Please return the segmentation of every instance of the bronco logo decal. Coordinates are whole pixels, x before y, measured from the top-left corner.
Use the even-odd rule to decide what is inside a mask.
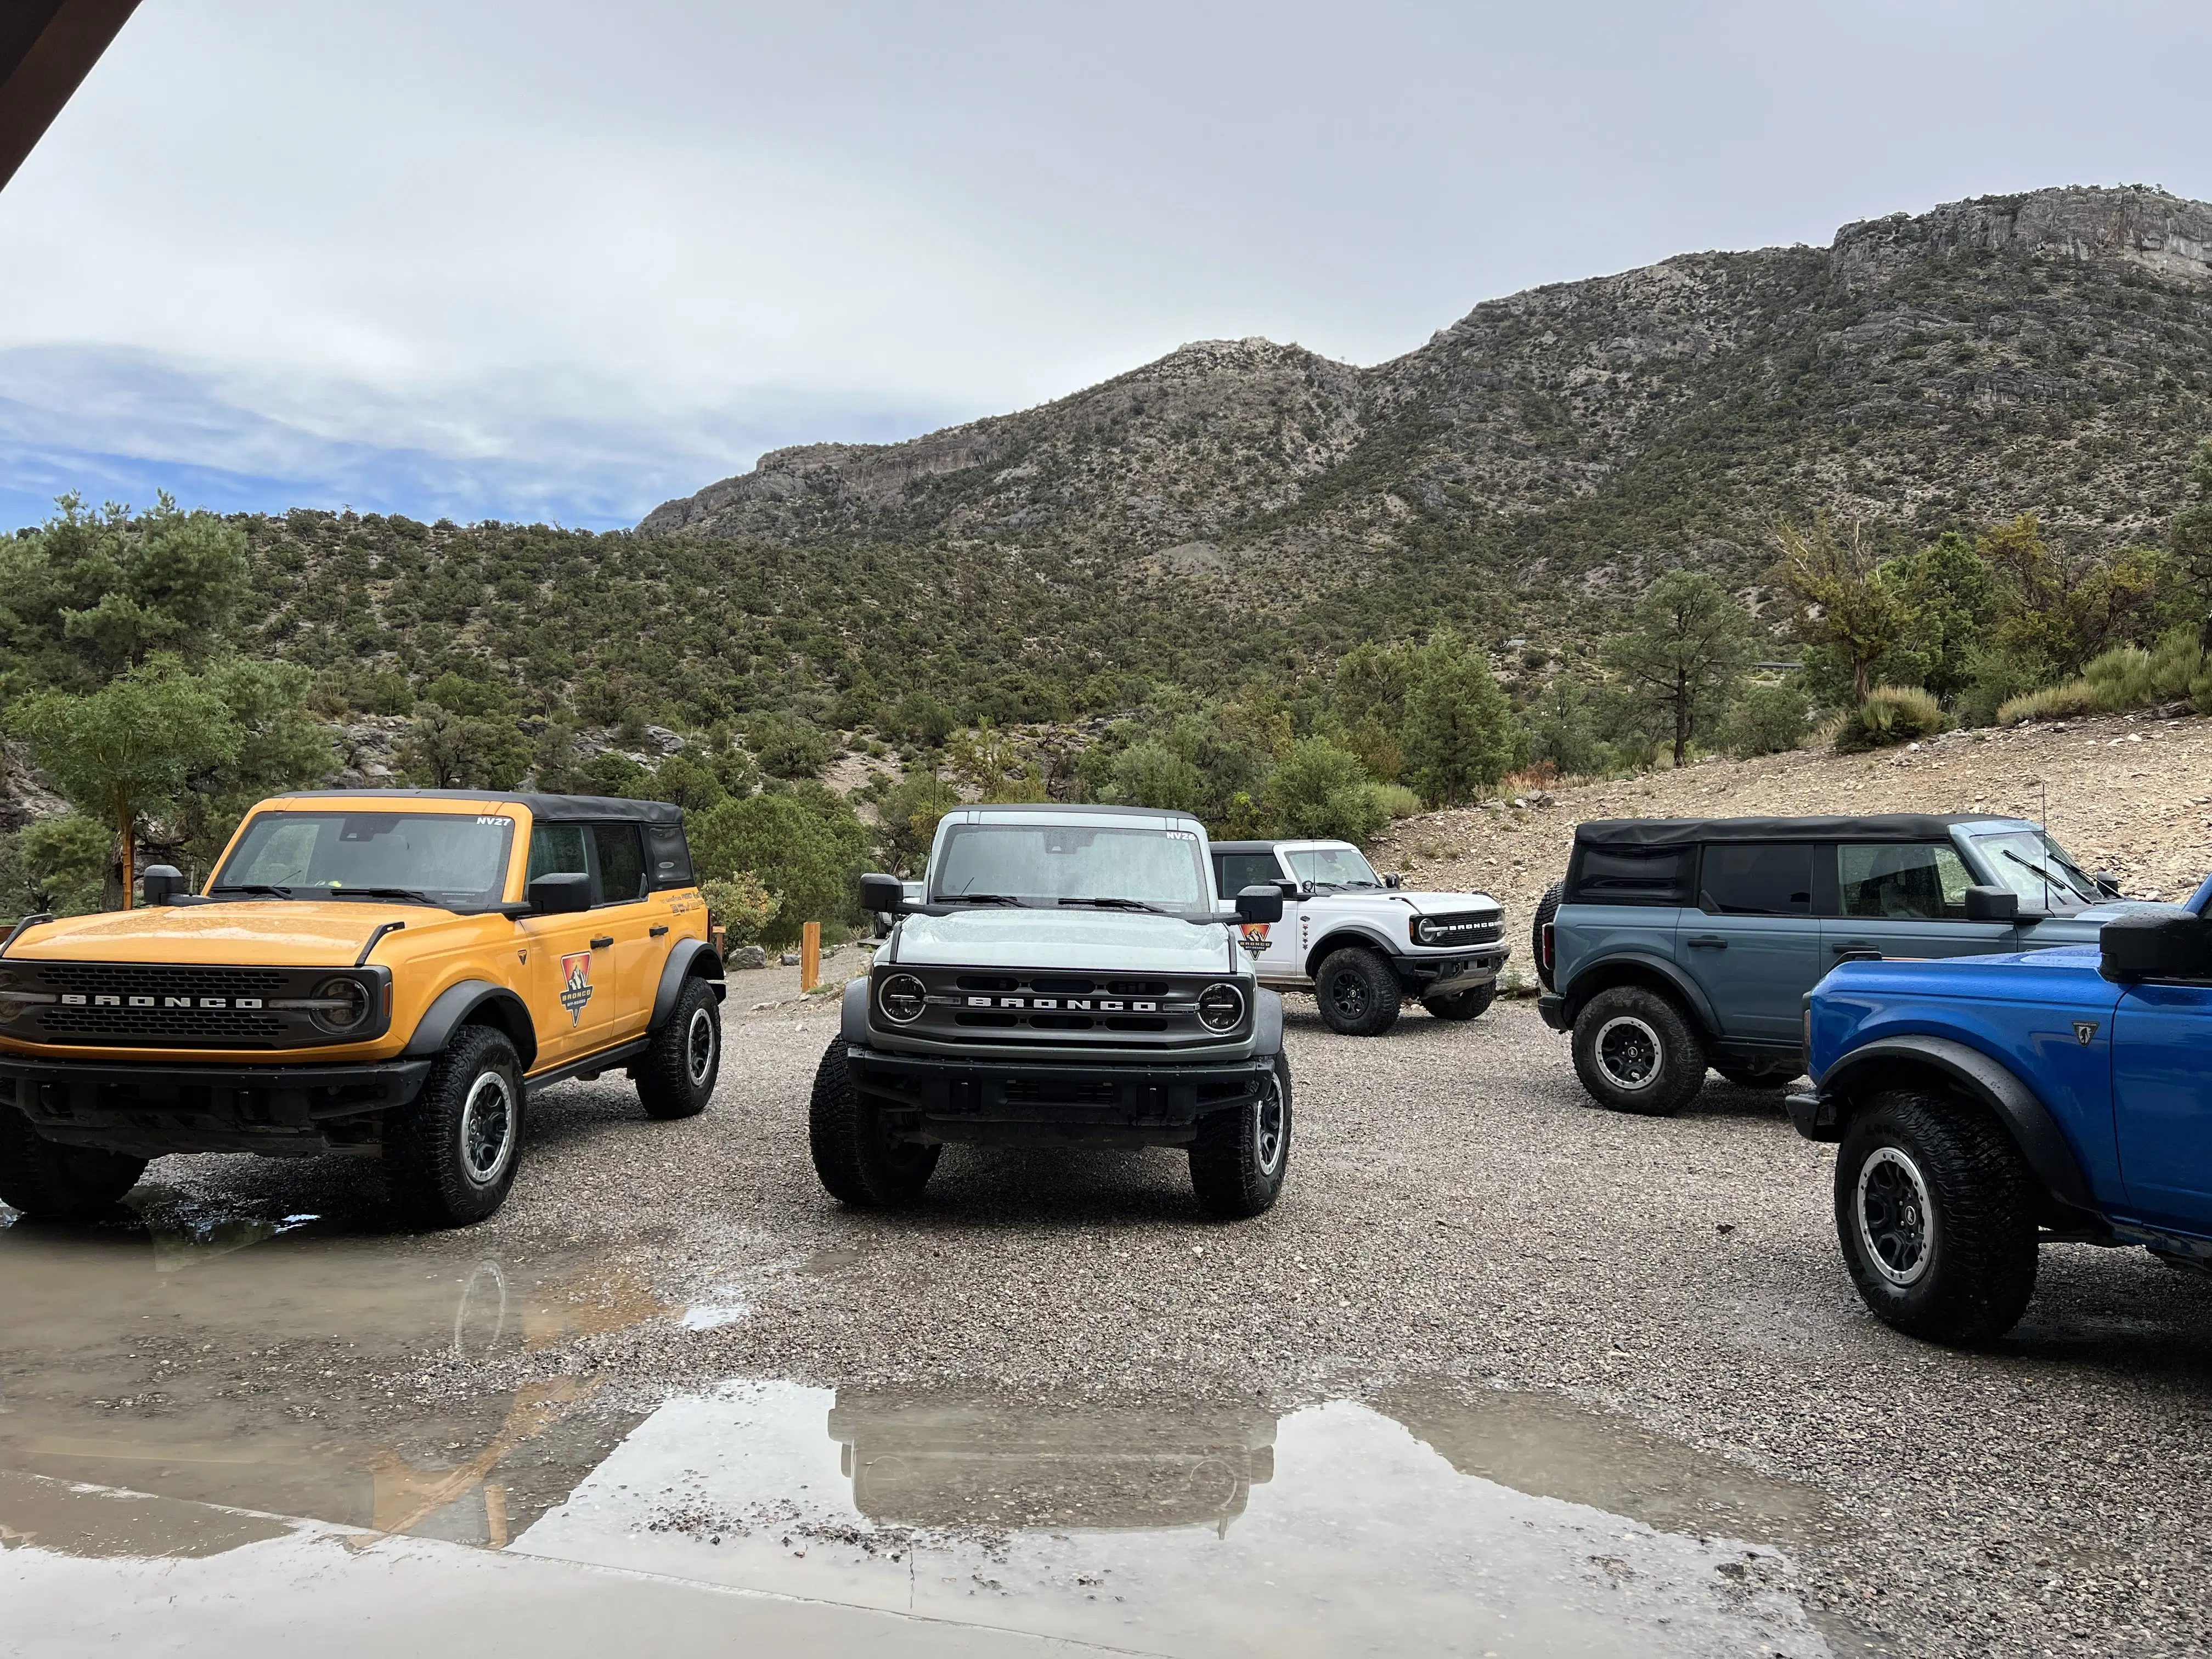
[[[592,962],[591,952],[563,955],[562,961],[563,987],[559,996],[560,1004],[571,1013],[572,1026],[580,1025],[581,1012],[591,1000],[594,991],[589,978]]]

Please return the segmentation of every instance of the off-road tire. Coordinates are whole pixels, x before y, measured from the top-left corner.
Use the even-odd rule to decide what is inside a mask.
[[[810,1104],[810,1137],[813,1164],[823,1188],[842,1203],[854,1208],[896,1208],[918,1202],[939,1161],[942,1147],[897,1141],[885,1131],[879,1106],[854,1086],[847,1062],[845,1040],[841,1036],[832,1039],[817,1069]]]
[[[1431,1016],[1443,1020],[1464,1021],[1477,1018],[1489,1009],[1495,999],[1497,987],[1492,983],[1451,994],[1424,999],[1423,1006]]]
[[[711,981],[696,975],[687,978],[666,1022],[649,1037],[649,1047],[635,1068],[637,1093],[648,1115],[661,1121],[697,1116],[710,1101],[717,1081],[721,1054],[720,1001]]]
[[[2018,1322],[2033,1292],[2038,1265],[2036,1183],[2015,1144],[1997,1121],[1977,1104],[1909,1089],[1877,1094],[1853,1119],[1839,1150],[1835,1176],[1835,1208],[1839,1240],[1854,1285],[1875,1316],[1902,1333],[1941,1344],[1969,1345],[1991,1341]],[[1900,1196],[1926,1208],[1917,1222],[1890,1199]]]
[[[1211,1216],[1233,1219],[1254,1218],[1272,1207],[1282,1189],[1290,1158],[1293,1122],[1291,1081],[1286,1059],[1279,1054],[1273,1060],[1273,1086],[1254,1103],[1202,1116],[1188,1153],[1193,1188],[1201,1208]]]
[[[1610,1109],[1646,1115],[1671,1115],[1690,1103],[1702,1086],[1707,1063],[1702,1038],[1683,1010],[1670,997],[1641,986],[1619,986],[1597,993],[1581,1008],[1573,1027],[1571,1048],[1575,1069],[1592,1098]]]
[[[1771,1066],[1756,1068],[1721,1065],[1714,1062],[1712,1069],[1728,1082],[1742,1088],[1761,1091],[1782,1090],[1802,1073],[1802,1070],[1784,1071]]]
[[[1390,963],[1378,951],[1362,946],[1345,946],[1333,952],[1320,963],[1315,975],[1315,993],[1321,1018],[1330,1030],[1344,1036],[1372,1036],[1386,1033],[1397,1020],[1402,1003],[1402,989]]]
[[[1544,929],[1553,919],[1561,902],[1565,887],[1562,883],[1552,884],[1540,897],[1532,919],[1531,935],[1531,959],[1540,983],[1546,991],[1556,990],[1552,972],[1546,967],[1542,944]]]
[[[0,1106],[0,1201],[36,1220],[75,1220],[94,1218],[108,1211],[138,1182],[149,1160],[117,1152],[60,1145],[41,1137],[19,1110]]]
[[[460,1227],[484,1220],[499,1210],[511,1188],[520,1158],[526,1096],[520,1060],[506,1032],[488,1025],[469,1024],[455,1030],[414,1103],[395,1114],[386,1131],[383,1161],[394,1202],[414,1223],[428,1227]]]

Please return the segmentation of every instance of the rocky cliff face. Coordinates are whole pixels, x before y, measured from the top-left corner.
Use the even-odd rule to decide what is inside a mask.
[[[1830,247],[1685,255],[1649,268],[1486,301],[1405,357],[1363,369],[1262,340],[1202,343],[1056,403],[889,446],[814,446],[764,456],[756,470],[655,510],[644,532],[793,542],[980,543],[1144,574],[1207,569],[1307,584],[1396,558],[1455,559],[1523,590],[1587,597],[1682,557],[1747,574],[1764,565],[1772,519],[1819,507],[1932,529],[2038,508],[2059,528],[2105,538],[2154,534],[2178,502],[2185,453],[2212,425],[2212,208],[2145,188],[2067,188],[1967,202],[1844,227]]]

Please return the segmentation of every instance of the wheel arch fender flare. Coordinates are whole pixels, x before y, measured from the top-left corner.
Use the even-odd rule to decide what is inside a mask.
[[[2032,1089],[2001,1061],[1961,1042],[1929,1035],[1908,1034],[1876,1040],[1841,1057],[1820,1080],[1820,1093],[1838,1103],[1838,1131],[1847,1130],[1849,1116],[1869,1097],[1886,1086],[1930,1077],[1989,1109],[2003,1124],[2039,1182],[2053,1198],[2076,1209],[2098,1210],[2079,1160],[2055,1117]]]
[[[514,1045],[526,1073],[535,1065],[538,1048],[534,1021],[523,1000],[512,989],[482,979],[458,981],[438,995],[422,1016],[402,1054],[410,1058],[435,1056],[445,1049],[456,1030],[466,1024],[489,1024],[502,1030]]]
[[[723,963],[708,941],[696,939],[678,939],[665,964],[657,990],[649,1029],[659,1031],[672,1016],[687,979],[696,977],[710,981],[719,1001],[727,1000]]]
[[[868,1039],[868,1011],[871,979],[866,975],[850,981],[844,988],[841,1007],[841,1036],[848,1047],[866,1047]]]
[[[1589,1000],[1601,992],[1624,985],[1641,985],[1672,995],[1681,1004],[1703,1036],[1709,1038],[1718,1032],[1719,1026],[1710,1001],[1691,976],[1669,960],[1644,952],[1623,952],[1601,958],[1585,968],[1569,986],[1559,988],[1570,1027]]]
[[[1270,1057],[1280,1054],[1283,1048],[1284,1005],[1281,996],[1277,992],[1255,987],[1254,1010],[1254,1052],[1255,1055]]]
[[[1352,945],[1374,950],[1383,957],[1395,975],[1397,969],[1397,958],[1401,952],[1379,928],[1363,921],[1341,922],[1330,928],[1308,951],[1304,962],[1304,972],[1309,979],[1316,978],[1320,963],[1336,951]]]

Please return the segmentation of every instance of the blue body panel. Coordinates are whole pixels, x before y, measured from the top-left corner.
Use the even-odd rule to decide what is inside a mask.
[[[1845,963],[1833,970],[1812,997],[1809,1070],[1817,1081],[1849,1050],[1886,1036],[1924,1036],[1948,1038],[1974,1048],[2012,1071],[2048,1109],[2069,1144],[2100,1206],[2122,1206],[2125,1200],[2115,1135],[2111,1055],[2112,1013],[2120,991],[2099,975],[2097,951],[2079,947],[1923,962]],[[2075,1022],[2094,1022],[2096,1030],[2085,1045]]]
[[[1966,1045],[2002,1066],[2041,1103],[2074,1152],[2096,1205],[2120,1237],[2173,1252],[2212,1255],[2212,986],[2172,984],[2114,985],[2100,977],[2099,950],[2087,945],[1936,962],[1849,963],[1836,969],[1809,999],[1810,1070],[1820,1080],[1855,1050],[1884,1038],[1926,1036]]]

